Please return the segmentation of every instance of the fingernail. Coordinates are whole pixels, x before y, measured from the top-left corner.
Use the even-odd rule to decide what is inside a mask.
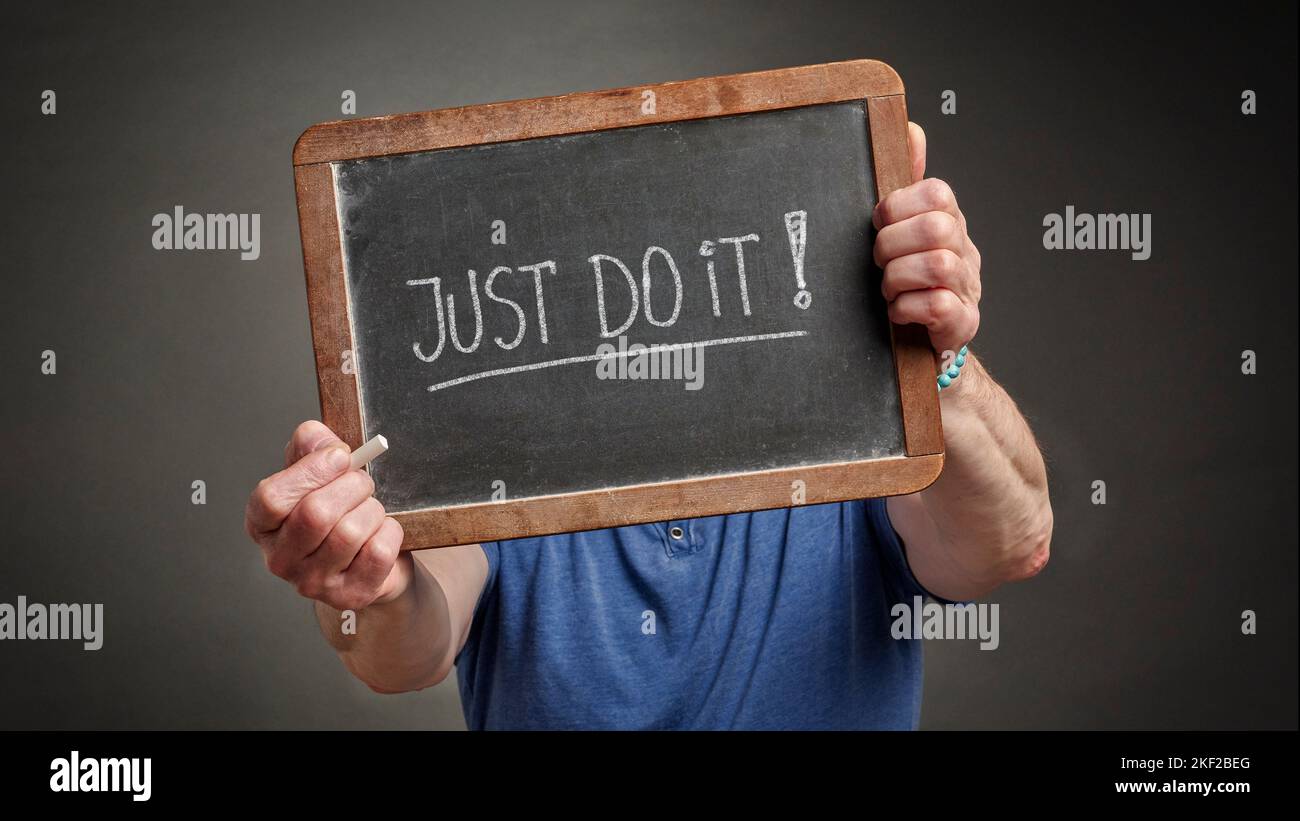
[[[350,463],[350,457],[344,447],[338,446],[331,447],[326,456],[326,463],[328,467],[334,470],[340,471],[348,467]]]

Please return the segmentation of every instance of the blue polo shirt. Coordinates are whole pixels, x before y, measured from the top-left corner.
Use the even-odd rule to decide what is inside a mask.
[[[490,569],[457,670],[465,719],[471,729],[769,729],[913,729],[918,724],[922,687],[921,642],[891,638],[891,605],[926,593],[912,575],[882,499],[729,515],[483,544]]]

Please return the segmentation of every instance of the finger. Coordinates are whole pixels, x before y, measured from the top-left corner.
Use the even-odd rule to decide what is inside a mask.
[[[322,423],[315,420],[308,420],[300,424],[295,430],[285,448],[285,467],[289,466],[307,454],[333,443],[341,441],[333,431]]]
[[[935,288],[927,290],[903,292],[888,308],[890,320],[897,324],[917,323],[926,326],[936,351],[956,349],[973,339],[978,327],[979,317],[978,310],[972,305],[965,303],[953,292],[944,288]]]
[[[947,249],[959,255],[965,250],[966,240],[957,220],[950,213],[939,211],[928,211],[882,228],[878,233],[873,250],[873,257],[878,267],[882,269],[892,260],[900,257],[925,251]]]
[[[254,536],[271,532],[280,527],[302,499],[310,493],[329,484],[346,471],[351,466],[347,446],[339,442],[338,446],[325,447],[309,454],[283,470],[261,481],[251,495],[246,511],[246,519],[249,529]]]
[[[403,528],[397,521],[390,517],[384,520],[378,530],[357,553],[351,564],[344,573],[345,585],[349,588],[355,588],[366,591],[371,600],[379,592],[392,571],[400,552],[404,536]]]
[[[945,288],[954,292],[965,302],[971,302],[973,295],[969,286],[969,267],[963,258],[946,248],[907,255],[891,260],[884,269],[881,288],[886,300],[892,302],[904,292],[934,288]]]
[[[363,546],[376,534],[386,519],[385,508],[372,496],[367,498],[340,518],[317,549],[305,557],[304,561],[316,572],[326,575],[335,575],[347,569]]]
[[[921,181],[924,177],[926,168],[927,139],[924,130],[917,124],[913,122],[908,122],[908,137],[911,161],[913,182]]]
[[[285,519],[275,538],[277,552],[287,550],[291,555],[301,558],[309,555],[319,548],[341,519],[373,494],[374,484],[367,472],[359,470],[348,470],[331,482],[305,495]]]
[[[872,215],[873,226],[878,229],[897,223],[926,212],[935,211],[948,213],[964,225],[964,217],[959,208],[955,194],[947,183],[940,179],[930,178],[894,191],[877,204]]]

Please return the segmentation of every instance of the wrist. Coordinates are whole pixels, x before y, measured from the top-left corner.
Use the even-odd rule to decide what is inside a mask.
[[[939,390],[941,408],[945,410],[954,409],[968,406],[972,400],[979,395],[982,384],[987,376],[973,352],[968,351],[958,377],[950,380],[948,386]]]
[[[342,608],[320,600],[315,601],[317,619],[328,642],[336,651],[345,656],[366,646],[356,642],[367,625],[403,623],[419,609],[421,596],[412,571],[399,578],[404,564],[413,564],[409,552],[402,552],[375,598],[364,607]],[[351,629],[344,629],[345,619],[351,619]]]

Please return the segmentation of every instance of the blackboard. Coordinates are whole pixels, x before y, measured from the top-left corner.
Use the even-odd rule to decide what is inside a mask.
[[[333,128],[336,145],[357,155],[298,163],[300,212],[324,419],[355,445],[380,432],[392,449],[370,466],[379,500],[406,525],[409,547],[433,546],[913,490],[934,478],[941,463],[931,364],[911,340],[902,358],[871,260],[871,214],[884,176],[900,173],[872,140],[897,143],[897,94],[853,94],[826,82],[809,95],[803,68],[506,104],[373,120],[369,152],[345,131],[367,121],[327,124],[305,134],[295,154],[308,155]],[[777,82],[801,104],[716,107],[708,92],[730,88],[732,95]],[[430,122],[500,127],[483,141],[430,140]],[[592,113],[624,97],[627,110],[593,124]],[[537,127],[537,111],[557,112],[568,128]],[[535,127],[510,139],[511,114]],[[415,142],[394,146],[393,135],[404,130]],[[312,246],[313,230],[328,248]]]

